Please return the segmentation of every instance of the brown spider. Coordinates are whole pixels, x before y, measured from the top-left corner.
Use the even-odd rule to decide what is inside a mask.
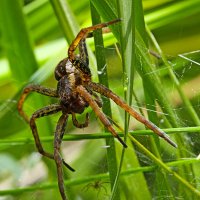
[[[95,92],[113,100],[118,105],[136,119],[142,123],[173,146],[176,147],[176,144],[172,141],[169,138],[164,132],[151,122],[146,119],[136,111],[125,103],[122,99],[107,88],[100,84],[92,82],[88,56],[85,41],[89,33],[97,29],[101,29],[115,23],[119,22],[121,20],[117,19],[112,21],[95,25],[87,28],[83,28],[78,34],[68,49],[68,57],[59,62],[55,70],[55,77],[58,82],[57,89],[48,88],[38,85],[29,85],[24,88],[22,95],[18,103],[18,110],[20,114],[30,125],[36,146],[40,154],[54,160],[57,166],[58,182],[59,189],[63,200],[67,200],[65,193],[64,185],[62,164],[72,171],[76,171],[66,163],[61,157],[60,150],[62,139],[65,132],[66,123],[70,113],[72,116],[72,121],[75,127],[82,128],[88,126],[89,118],[87,113],[85,122],[81,125],[76,118],[76,113],[82,114],[86,107],[90,106],[97,116],[112,135],[118,139],[121,144],[125,147],[128,147],[118,135],[112,126],[111,122],[101,110],[102,104],[100,99]],[[52,154],[44,150],[39,137],[37,127],[35,122],[37,118],[57,113],[61,110],[62,114],[58,121],[56,128],[54,142],[54,153]],[[28,117],[24,112],[22,108],[25,100],[28,94],[33,91],[47,96],[58,98],[60,102],[49,105],[38,110],[33,113],[30,119]],[[79,55],[75,55],[75,50],[79,47]]]
[[[107,190],[105,186],[103,186],[107,183],[110,183],[107,181],[95,180],[97,181],[91,182],[89,183],[82,188],[83,191],[89,191],[87,190],[92,189],[96,190],[97,194],[97,197],[99,197],[99,195],[103,189],[104,191],[105,196],[108,196]]]

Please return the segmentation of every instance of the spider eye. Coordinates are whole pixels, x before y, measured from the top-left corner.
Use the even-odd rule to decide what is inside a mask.
[[[64,58],[66,59],[61,60],[58,64],[55,69],[55,77],[57,81],[58,79],[58,81],[64,76],[68,74],[69,74],[72,69],[72,65],[68,58]]]

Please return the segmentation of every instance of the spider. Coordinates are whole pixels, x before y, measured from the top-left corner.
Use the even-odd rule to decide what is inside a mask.
[[[57,89],[48,88],[40,85],[31,84],[25,87],[18,103],[18,110],[20,114],[30,126],[35,142],[37,148],[40,154],[51,159],[55,160],[57,169],[58,183],[59,190],[63,200],[66,200],[65,189],[64,185],[62,164],[72,171],[76,171],[72,167],[67,164],[61,156],[60,150],[62,139],[64,134],[68,116],[71,115],[74,126],[78,128],[83,128],[88,126],[89,120],[88,114],[86,114],[85,122],[80,124],[76,118],[76,114],[82,114],[86,107],[90,106],[103,124],[114,137],[126,148],[127,146],[123,140],[118,135],[114,129],[111,122],[101,110],[102,105],[100,97],[96,94],[98,93],[114,101],[119,106],[127,112],[134,118],[142,123],[173,146],[176,147],[176,145],[164,132],[151,122],[146,119],[131,107],[126,104],[122,99],[105,86],[98,83],[92,82],[92,77],[89,65],[89,60],[85,41],[87,37],[91,37],[93,31],[97,29],[102,29],[108,26],[121,21],[119,18],[114,20],[81,29],[80,31],[69,47],[68,52],[68,57],[59,62],[55,69],[55,78],[58,82]],[[54,139],[54,153],[50,153],[44,150],[37,130],[36,121],[39,118],[57,113],[61,111],[61,115],[57,123]],[[58,103],[48,105],[34,112],[30,118],[25,113],[23,110],[23,105],[26,98],[30,92],[36,92],[48,96],[58,98]],[[79,50],[79,55],[75,54],[77,47]]]
[[[88,183],[88,184],[84,186],[82,190],[84,191],[88,191],[89,189],[93,189],[97,191],[97,197],[98,197],[101,191],[104,190],[105,194],[106,197],[108,195],[106,187],[103,185],[110,182],[106,181],[96,180],[96,181]]]

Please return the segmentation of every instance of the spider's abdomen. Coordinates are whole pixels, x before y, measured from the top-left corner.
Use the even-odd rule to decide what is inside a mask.
[[[63,111],[69,113],[79,113],[79,114],[83,112],[85,108],[89,106],[89,104],[76,92],[75,88],[77,84],[77,82],[79,78],[75,77],[75,74],[72,73],[72,74],[63,77],[59,80],[57,88],[58,94],[60,98],[61,102],[61,104],[63,107]]]

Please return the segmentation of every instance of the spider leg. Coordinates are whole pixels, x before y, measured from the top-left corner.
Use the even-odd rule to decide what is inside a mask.
[[[54,97],[58,97],[58,95],[56,90],[51,88],[47,88],[39,85],[31,85],[33,84],[29,85],[25,87],[21,96],[18,102],[18,106],[17,104],[19,114],[25,119],[27,123],[29,123],[29,119],[27,115],[25,113],[22,108],[25,100],[29,93],[31,92],[35,92],[48,96]]]
[[[79,49],[79,56],[75,56],[74,59],[72,59],[70,60],[75,67],[88,77],[91,77],[91,72],[89,66],[89,61],[87,49],[85,41],[85,38],[84,38],[80,40],[78,45]]]
[[[119,130],[123,132],[124,131],[122,127],[117,124],[111,117],[107,116],[107,117],[112,124],[116,126]]]
[[[59,118],[57,125],[55,133],[54,144],[54,157],[56,164],[57,167],[58,183],[60,193],[63,199],[64,200],[66,200],[67,199],[65,194],[65,190],[63,177],[62,158],[60,154],[60,148],[62,140],[64,134],[67,121],[68,117],[68,115],[69,114],[65,113]]]
[[[61,110],[61,106],[57,104],[53,104],[49,106],[47,106],[45,107],[40,109],[33,113],[30,119],[30,125],[35,142],[37,148],[40,154],[49,158],[54,159],[53,155],[45,151],[44,150],[40,140],[36,124],[35,122],[38,118],[49,115],[54,114],[60,111]]]
[[[40,140],[37,128],[35,121],[39,118],[45,116],[57,113],[57,112],[61,111],[62,107],[58,104],[52,104],[34,112],[32,116],[31,117],[30,121],[30,125],[37,149],[38,149],[39,153],[46,157],[51,158],[49,159],[54,159],[54,155],[45,151],[43,148],[42,144]],[[74,169],[69,166],[64,160],[62,160],[63,164],[69,169],[72,171],[74,171]]]
[[[76,118],[76,117],[75,113],[72,113],[72,119],[74,126],[76,126],[78,128],[84,128],[88,126],[89,122],[89,115],[90,114],[86,113],[86,117],[85,122],[81,124],[81,122],[80,124]]]
[[[161,137],[165,140],[170,144],[175,147],[177,147],[177,145],[171,140],[167,134],[150,121],[143,117],[142,115],[132,108],[127,104],[118,96],[115,94],[110,90],[104,86],[103,85],[92,82],[88,82],[89,86],[95,91],[103,95],[108,98],[112,99],[113,101],[127,112],[137,120],[144,124],[144,125],[150,129],[155,133]]]
[[[111,123],[107,118],[105,114],[100,110],[100,108],[96,102],[92,97],[92,95],[82,86],[80,85],[76,88],[78,93],[87,101],[98,117],[107,129],[111,132],[113,136],[117,138],[121,144],[125,147],[127,147],[127,146],[122,139],[121,139],[113,128]]]
[[[89,62],[88,53],[85,40],[86,36],[87,38],[89,37],[93,37],[93,32],[85,33],[88,34],[80,39],[80,40],[77,46],[78,46],[79,50],[79,55],[77,60],[77,56],[76,56],[72,59],[71,60],[69,56],[70,61],[84,73],[86,73],[89,77],[91,74],[89,66]],[[101,32],[106,33],[110,32],[110,29],[108,27],[104,27],[103,31]],[[113,23],[118,22],[116,21],[114,22],[110,22]],[[75,49],[74,50],[75,52]],[[81,67],[82,66],[84,67]]]
[[[87,49],[85,41],[85,37],[84,39],[80,40],[78,47],[79,47],[80,61],[81,59],[82,63],[83,61],[85,66],[89,66],[89,61]]]
[[[92,94],[95,98],[95,100],[99,107],[101,108],[103,105],[102,99],[94,92],[92,92]]]
[[[68,50],[68,55],[69,59],[73,64],[73,60],[75,60],[75,57],[74,52],[82,39],[86,38],[89,32],[91,32],[97,29],[100,29],[108,26],[109,25],[116,23],[122,20],[118,19],[114,19],[116,20],[112,20],[112,21],[99,24],[85,28],[81,29],[77,36],[76,37],[72,42]]]
[[[110,28],[106,27],[105,26],[102,30],[102,34],[110,33],[111,32]],[[89,32],[91,33],[88,33],[87,38],[90,38],[94,36],[93,32]]]

